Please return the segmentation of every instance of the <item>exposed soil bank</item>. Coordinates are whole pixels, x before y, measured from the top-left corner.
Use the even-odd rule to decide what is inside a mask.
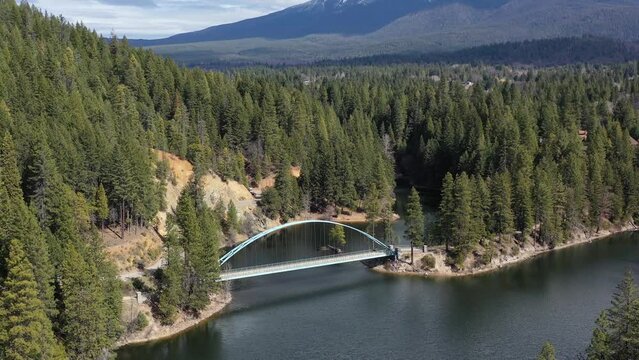
[[[401,261],[387,264],[373,268],[372,270],[381,273],[403,276],[442,277],[448,277],[469,276],[497,270],[507,266],[527,260],[544,253],[555,251],[590,242],[607,237],[614,234],[637,230],[636,226],[632,224],[621,226],[614,226],[607,230],[603,230],[598,233],[590,235],[582,233],[577,233],[573,235],[572,239],[553,248],[541,245],[529,239],[522,245],[512,245],[519,249],[515,251],[504,251],[504,245],[488,263],[482,263],[480,254],[470,255],[465,263],[464,269],[455,269],[446,263],[446,254],[444,250],[439,249],[425,253],[415,247],[414,254],[414,260],[412,265]],[[432,256],[435,261],[434,267],[428,268],[423,265],[422,259],[427,256]],[[402,252],[401,259],[410,263],[410,252]]]
[[[174,324],[167,326],[161,325],[159,321],[151,316],[151,309],[146,303],[141,306],[141,312],[145,313],[149,321],[149,325],[141,331],[124,335],[116,344],[116,348],[131,344],[142,343],[160,340],[175,336],[185,331],[206,321],[222,312],[231,301],[233,297],[228,290],[224,290],[211,296],[211,303],[201,312],[199,317],[195,318],[185,313],[180,313]]]

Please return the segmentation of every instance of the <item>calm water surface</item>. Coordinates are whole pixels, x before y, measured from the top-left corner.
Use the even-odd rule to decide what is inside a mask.
[[[118,359],[132,360],[161,359],[534,359],[545,341],[550,340],[555,344],[560,358],[573,359],[587,347],[597,314],[609,304],[611,294],[627,268],[632,268],[639,275],[639,234],[622,234],[607,239],[541,256],[534,259],[493,273],[458,279],[436,280],[387,276],[370,272],[360,264],[349,264],[246,280],[233,284],[234,300],[223,315],[172,339],[144,345],[126,347],[118,352]]]

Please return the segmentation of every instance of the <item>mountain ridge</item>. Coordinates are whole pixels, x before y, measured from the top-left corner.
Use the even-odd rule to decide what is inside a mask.
[[[453,51],[476,46],[515,41],[582,36],[589,35],[623,41],[639,41],[639,0],[394,0],[313,0],[261,17],[150,41],[132,40],[133,45],[151,48],[158,53],[172,57],[183,64],[196,65],[213,60],[268,63],[302,63],[385,54],[422,53]]]

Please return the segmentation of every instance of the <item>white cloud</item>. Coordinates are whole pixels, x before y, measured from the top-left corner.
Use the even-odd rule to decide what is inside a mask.
[[[203,29],[210,26],[228,23],[263,15],[303,2],[305,0],[31,0],[32,4],[52,14],[64,16],[68,20],[74,22],[81,22],[107,37],[113,31],[119,36],[125,35],[130,38],[160,38],[180,33]]]

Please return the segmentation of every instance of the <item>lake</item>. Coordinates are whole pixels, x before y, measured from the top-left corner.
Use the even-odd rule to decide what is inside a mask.
[[[534,359],[546,340],[555,343],[559,359],[574,358],[587,347],[596,318],[600,311],[609,306],[611,295],[627,267],[639,274],[639,233],[625,233],[591,243],[549,253],[495,272],[471,277],[438,280],[382,275],[370,271],[359,263],[342,265],[238,281],[233,284],[233,301],[222,315],[171,339],[147,344],[128,346],[118,351],[118,359],[132,360],[159,359]]]

